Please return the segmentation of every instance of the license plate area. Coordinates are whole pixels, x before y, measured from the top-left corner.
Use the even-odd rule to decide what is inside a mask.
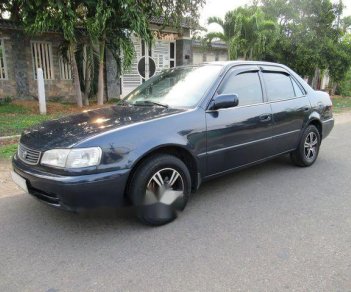
[[[19,175],[13,171],[11,171],[11,176],[13,181],[22,189],[27,193],[28,193],[28,189],[27,185],[26,180]]]

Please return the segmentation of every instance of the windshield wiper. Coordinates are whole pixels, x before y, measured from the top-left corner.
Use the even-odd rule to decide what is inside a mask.
[[[147,100],[143,100],[141,101],[137,101],[133,104],[136,105],[143,105],[141,106],[145,105],[148,106],[148,105],[152,106],[153,105],[162,106],[160,107],[168,108],[169,106],[165,104],[160,103]]]

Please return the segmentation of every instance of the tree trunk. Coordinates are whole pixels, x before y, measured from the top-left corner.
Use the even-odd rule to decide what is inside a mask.
[[[89,70],[87,65],[85,75],[85,88],[84,99],[83,101],[85,106],[89,106],[89,100],[90,90],[91,86],[90,69]]]
[[[250,49],[249,60],[252,60],[253,58],[253,48],[251,47]]]
[[[337,83],[333,81],[332,80],[330,89],[329,94],[333,96],[334,94],[335,96],[337,85]]]
[[[73,83],[76,94],[76,102],[79,108],[83,106],[82,99],[82,95],[80,85],[80,81],[77,63],[75,54],[76,44],[74,43],[70,43],[69,49],[71,61],[72,71],[73,79]]]
[[[317,68],[315,73],[316,77],[315,75],[316,81],[315,88],[316,90],[320,90],[321,82],[321,70],[318,68]]]
[[[310,86],[312,86],[313,76],[308,76],[308,81],[307,81]]]
[[[98,84],[98,88],[97,101],[98,105],[102,105],[104,102],[104,63],[105,43],[105,39],[103,38],[104,39],[100,41],[99,46],[99,67]]]
[[[89,53],[87,47],[86,46],[85,53],[85,76],[84,85],[85,83],[84,89],[85,87],[84,97],[83,101],[85,106],[88,106],[89,104],[89,97],[91,89],[91,69],[93,65],[94,64],[90,64],[91,59],[92,60],[91,56],[89,56],[87,55],[91,53],[89,49]]]

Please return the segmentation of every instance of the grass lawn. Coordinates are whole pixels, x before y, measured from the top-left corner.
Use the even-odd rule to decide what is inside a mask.
[[[8,104],[0,104],[0,137],[7,136],[19,135],[27,128],[44,121],[64,116],[70,114],[82,112],[84,110],[96,108],[102,106],[92,105],[81,109],[73,104],[63,104],[55,102],[47,102],[47,115],[43,115],[39,114],[38,103],[37,101],[23,100],[16,100]],[[0,141],[0,159],[8,159],[17,149],[17,139],[12,139],[10,140],[6,140]],[[105,106],[111,105],[109,104]]]
[[[64,116],[69,114],[82,112],[84,110],[88,109],[97,108],[97,105],[93,105],[79,109],[76,105],[72,104],[63,104],[55,102],[47,102],[47,115],[43,115],[39,114],[38,103],[37,101],[23,101],[17,100],[9,104],[0,104],[0,136],[8,136],[17,135],[21,134],[23,130],[34,125],[44,121]]]
[[[12,155],[16,152],[17,148],[17,143],[14,144],[10,143],[12,144],[0,145],[0,160],[5,159],[10,159]]]
[[[74,105],[59,104],[59,106],[55,103],[48,103],[48,115],[43,115],[39,114],[38,110],[38,106],[37,102],[31,101],[18,101],[8,104],[0,105],[0,136],[9,136],[21,134],[22,131],[27,128],[38,123],[64,115],[70,113],[70,107],[74,107]]]
[[[351,97],[347,97],[335,96],[332,98],[333,106],[333,112],[336,113],[340,113],[346,111],[351,111]]]

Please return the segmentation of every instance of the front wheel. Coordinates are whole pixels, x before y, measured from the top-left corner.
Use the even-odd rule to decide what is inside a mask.
[[[297,149],[290,154],[292,162],[297,166],[306,167],[311,166],[316,160],[318,156],[320,145],[321,140],[319,132],[317,128],[313,125],[309,125],[305,130],[302,136]]]
[[[140,221],[147,224],[156,226],[165,224],[171,222],[177,217],[179,212],[183,211],[187,203],[191,189],[191,179],[189,171],[186,165],[179,159],[173,155],[161,154],[163,155],[153,156],[145,160],[137,169],[132,178],[129,195],[133,205],[137,207],[137,215]]]

